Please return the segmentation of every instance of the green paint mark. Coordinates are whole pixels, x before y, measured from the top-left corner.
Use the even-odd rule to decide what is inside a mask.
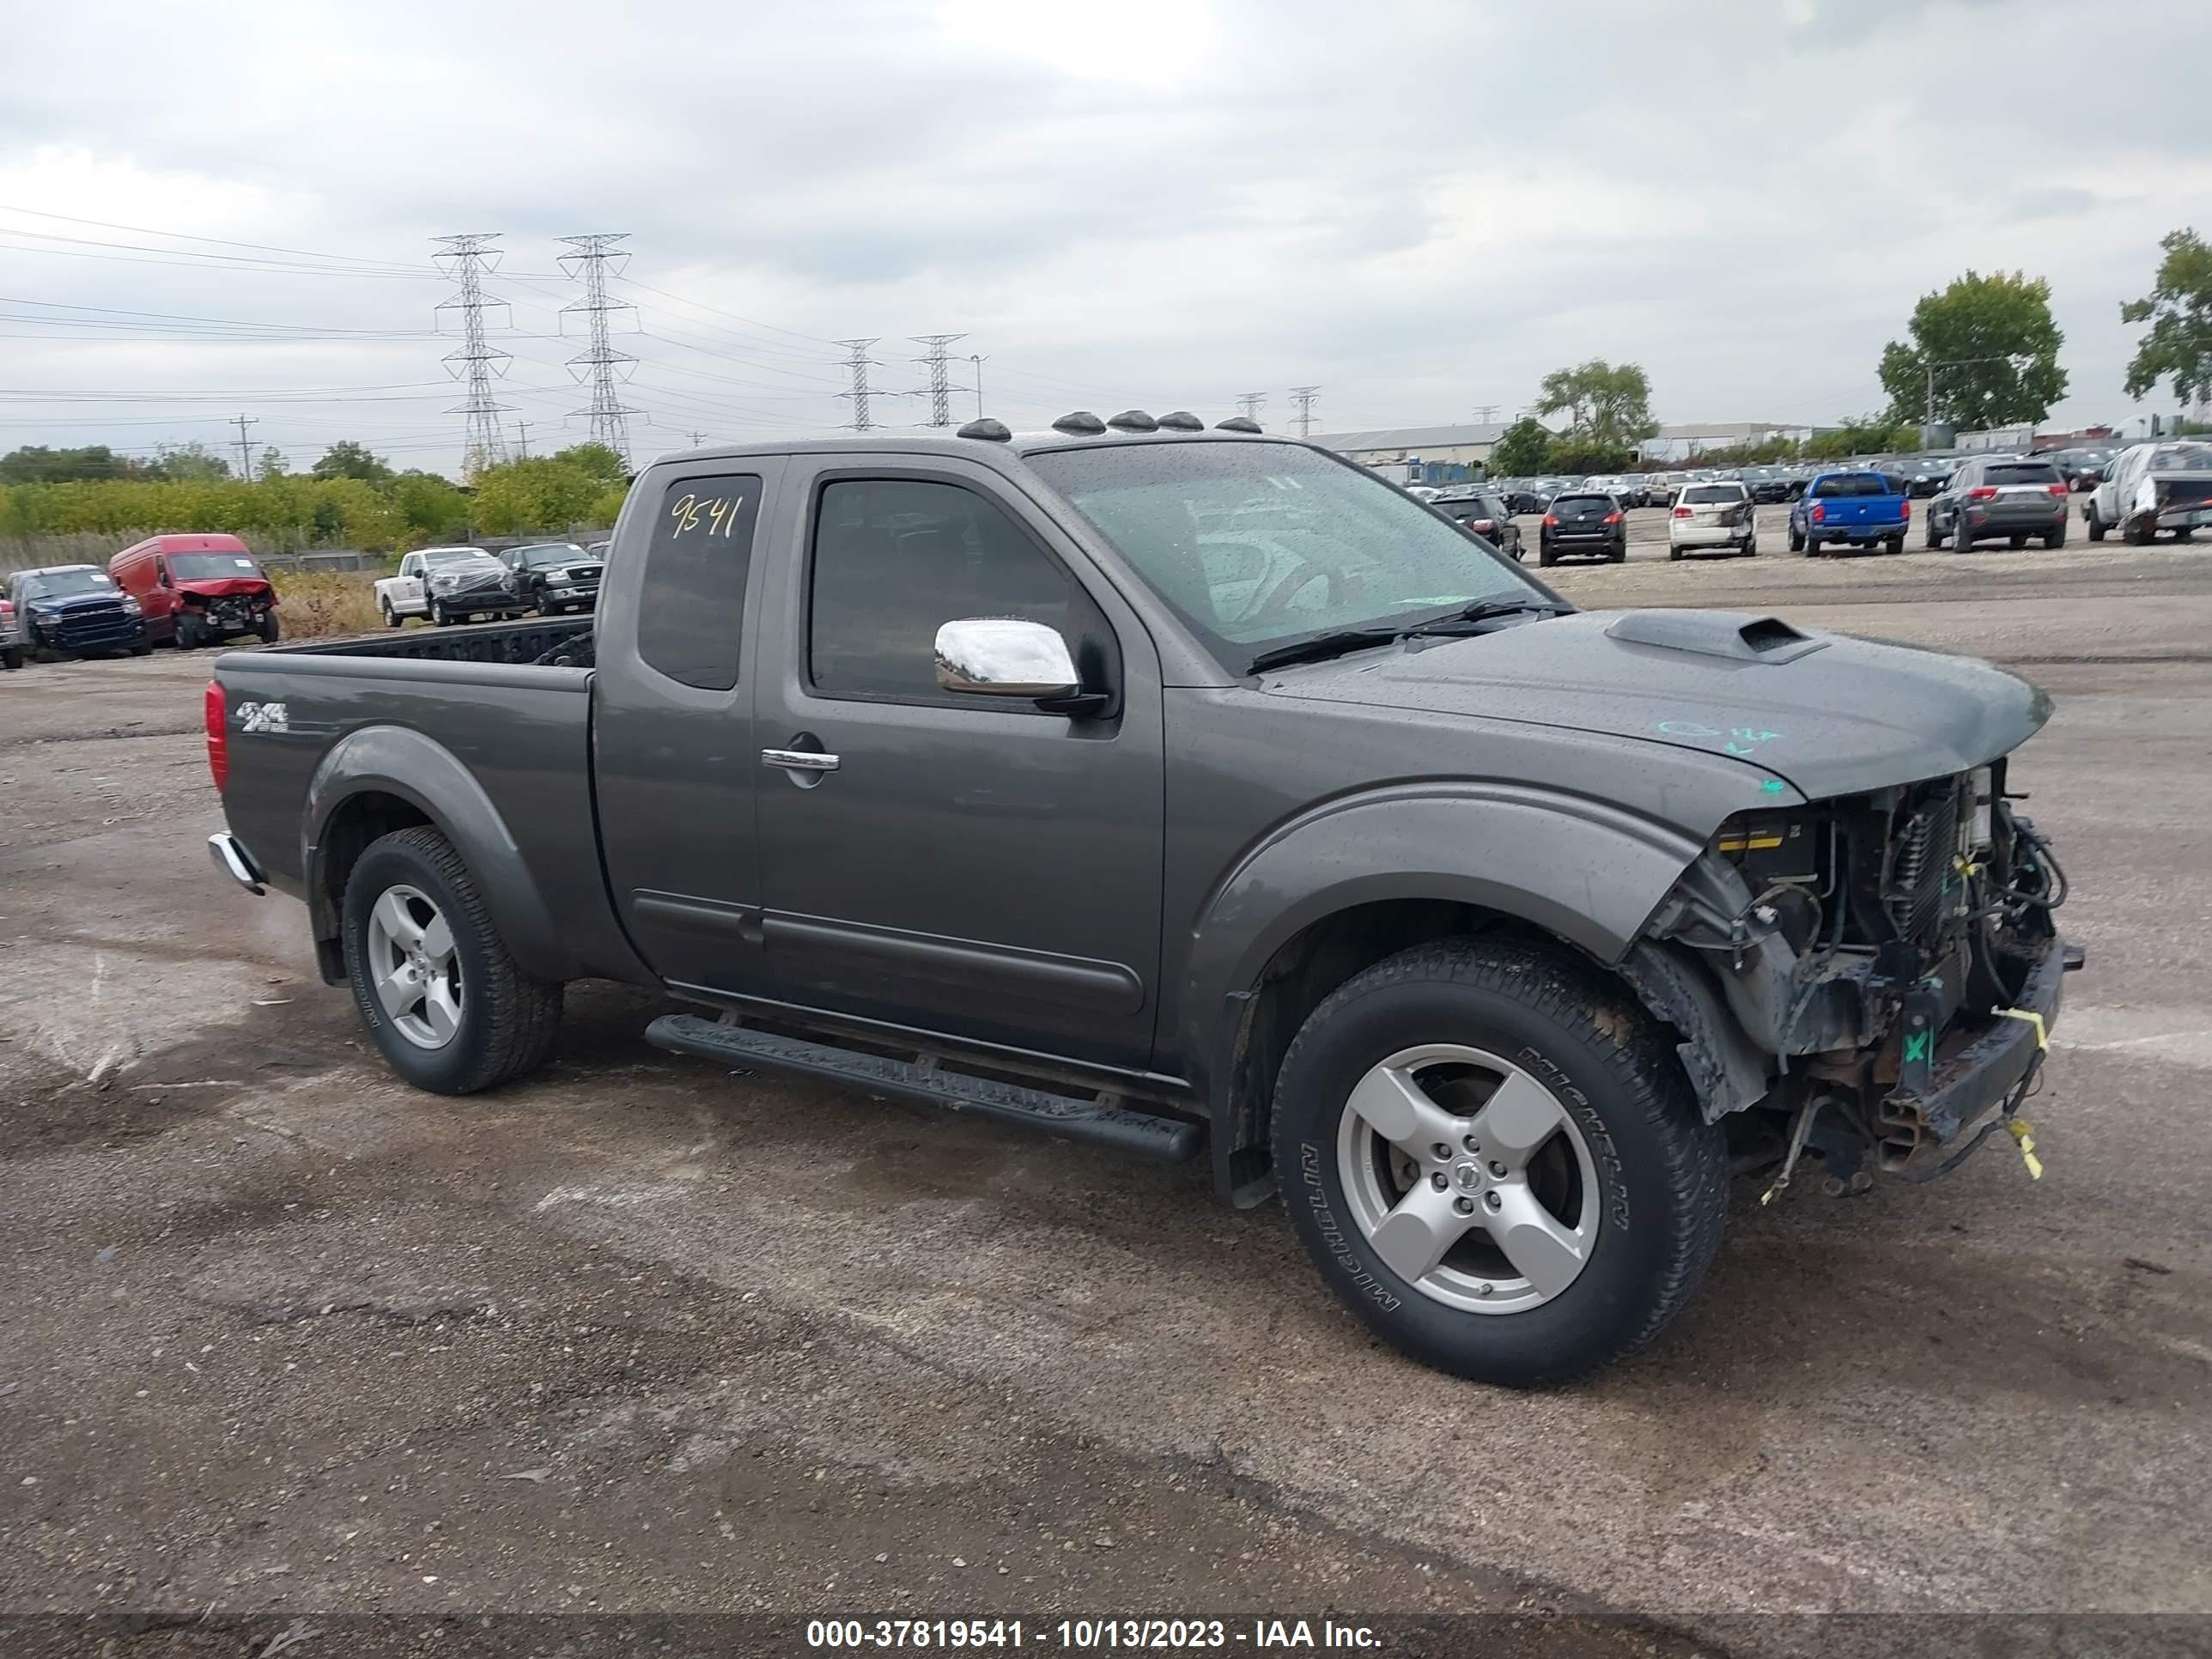
[[[1904,1058],[1906,1062],[1924,1061],[1929,1059],[1932,1033],[1923,1031],[1906,1036],[1904,1047]]]
[[[1785,787],[1782,781],[1776,779],[1768,779],[1760,785],[1763,792],[1771,794],[1778,794],[1784,792]]]

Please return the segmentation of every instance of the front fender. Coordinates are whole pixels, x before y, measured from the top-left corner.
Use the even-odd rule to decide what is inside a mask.
[[[358,728],[331,747],[310,782],[303,819],[302,871],[317,938],[337,937],[339,920],[319,864],[330,825],[347,800],[368,792],[397,796],[421,810],[453,844],[477,883],[506,945],[525,970],[540,980],[566,981],[582,972],[535,882],[520,846],[482,784],[451,751],[416,730],[392,725]]]
[[[1312,923],[1359,905],[1398,898],[1474,905],[1542,927],[1602,963],[1618,964],[1630,951],[1642,926],[1703,848],[1698,839],[1598,800],[1501,782],[1412,785],[1331,802],[1279,826],[1233,866],[1211,896],[1194,926],[1182,995],[1182,1054],[1192,1058],[1208,1097],[1232,1072],[1239,1000],[1254,989],[1277,951]]]

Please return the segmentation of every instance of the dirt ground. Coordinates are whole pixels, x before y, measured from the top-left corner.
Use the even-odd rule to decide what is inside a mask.
[[[1944,1182],[1836,1201],[1801,1185],[1764,1210],[1747,1188],[1704,1295],[1652,1352],[1581,1389],[1521,1395],[1448,1381],[1373,1345],[1312,1277],[1278,1211],[1220,1207],[1198,1176],[824,1088],[726,1075],[645,1048],[652,995],[579,986],[556,1064],[492,1095],[451,1101],[399,1087],[364,1053],[347,996],[317,981],[300,908],[217,879],[202,843],[221,822],[198,738],[204,662],[184,656],[33,666],[0,683],[0,1611],[916,1613],[1634,1612],[1673,1632],[1745,1611],[2212,1612],[2212,549],[2105,547],[1806,561],[1787,555],[1775,511],[1759,559],[1667,562],[1660,515],[1639,513],[1630,563],[1547,573],[1578,604],[1715,605],[1996,656],[2051,690],[2058,711],[2014,770],[2075,878],[2065,931],[2085,946],[2034,1119],[2048,1176],[1992,1147]]]

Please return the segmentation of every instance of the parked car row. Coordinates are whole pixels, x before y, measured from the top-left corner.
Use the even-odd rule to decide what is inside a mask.
[[[592,608],[604,570],[604,543],[594,550],[571,542],[528,544],[495,552],[472,545],[434,547],[405,554],[396,574],[374,583],[378,608],[386,628],[398,628],[413,617],[442,626],[485,618],[504,620],[532,611],[544,617]]]

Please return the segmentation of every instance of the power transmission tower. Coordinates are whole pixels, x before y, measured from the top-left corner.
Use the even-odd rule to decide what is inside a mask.
[[[1255,392],[1240,395],[1237,399],[1240,413],[1243,417],[1255,421],[1267,401],[1267,393]]]
[[[1304,438],[1310,434],[1312,423],[1312,407],[1320,387],[1316,386],[1291,387],[1290,395],[1297,412],[1293,417],[1299,437]]]
[[[250,483],[253,481],[254,476],[247,432],[249,426],[258,422],[258,417],[252,417],[242,414],[233,418],[230,422],[238,428],[240,454],[240,477],[242,481]]]
[[[635,310],[628,302],[611,301],[607,289],[610,262],[615,262],[617,271],[629,256],[614,251],[613,244],[626,239],[627,234],[599,234],[556,239],[576,251],[560,258],[563,271],[585,283],[586,298],[562,307],[562,316],[581,313],[589,321],[587,349],[568,362],[579,380],[589,380],[592,390],[588,409],[591,441],[611,449],[629,466],[627,416],[643,412],[623,404],[617,388],[635,370],[635,357],[611,347],[611,313]]]
[[[693,429],[688,434],[692,447],[696,448],[704,447],[707,434],[703,430]]]
[[[852,382],[851,390],[836,395],[852,400],[853,419],[847,424],[855,432],[866,432],[873,429],[870,400],[874,392],[868,384],[867,371],[870,367],[879,366],[866,356],[867,349],[877,342],[875,337],[842,340],[833,343],[848,348],[848,355],[846,364],[850,373]]]
[[[1481,405],[1476,407],[1473,411],[1475,421],[1480,423],[1492,423],[1495,422],[1501,406],[1496,405]]]
[[[929,348],[929,356],[914,360],[929,368],[929,384],[915,395],[927,394],[930,399],[930,414],[925,424],[940,428],[952,425],[950,400],[951,390],[947,346],[965,336],[958,333],[909,337]]]
[[[467,393],[464,404],[448,410],[466,415],[464,471],[467,475],[507,459],[499,416],[514,406],[498,403],[491,393],[491,380],[504,373],[512,355],[488,345],[483,314],[487,307],[505,305],[506,301],[485,297],[482,287],[483,276],[495,266],[499,252],[490,246],[499,234],[472,234],[433,238],[446,248],[434,261],[459,283],[457,293],[439,305],[438,312],[459,311],[464,344],[442,360],[453,377],[465,380]]]
[[[518,434],[517,452],[519,459],[527,459],[529,456],[527,433],[532,422],[526,421],[517,421],[516,425]]]

